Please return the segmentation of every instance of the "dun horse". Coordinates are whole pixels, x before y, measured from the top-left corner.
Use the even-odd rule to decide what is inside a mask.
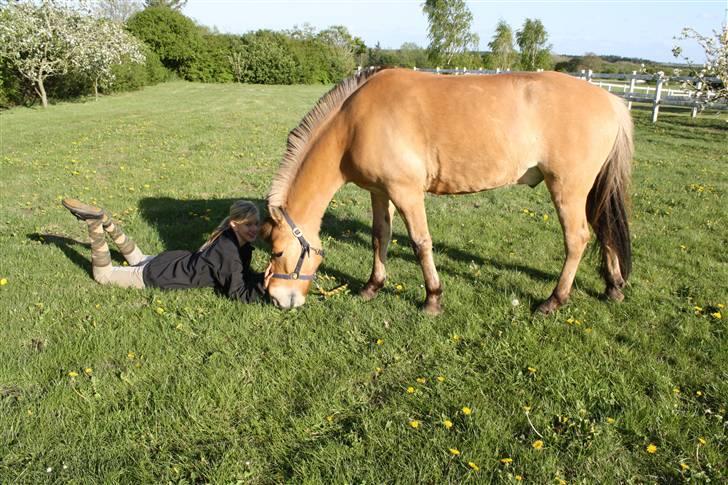
[[[373,270],[361,294],[366,299],[373,298],[384,284],[387,249],[391,239],[393,210],[397,208],[405,223],[424,276],[426,292],[424,308],[427,313],[440,313],[442,288],[435,265],[424,204],[425,194],[465,194],[516,184],[535,186],[545,180],[564,232],[566,258],[553,294],[538,307],[543,314],[552,312],[567,301],[578,266],[590,236],[588,224],[592,226],[600,245],[602,274],[606,284],[606,296],[614,300],[623,300],[622,290],[631,268],[631,249],[625,201],[633,150],[631,116],[621,100],[600,88],[566,75],[553,72],[463,76],[444,76],[397,69],[372,69],[347,79],[325,94],[289,135],[287,149],[268,196],[269,215],[261,234],[271,242],[273,276],[268,289],[273,302],[284,309],[302,305],[323,256],[319,234],[322,217],[335,192],[345,183],[353,183],[371,192],[373,219]]]

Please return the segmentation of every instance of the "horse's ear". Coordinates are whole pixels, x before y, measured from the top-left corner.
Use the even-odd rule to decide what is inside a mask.
[[[280,208],[275,206],[270,206],[269,204],[268,209],[268,211],[271,219],[277,224],[281,224],[282,223],[284,218]]]
[[[262,241],[269,243],[271,239],[271,235],[273,228],[275,224],[271,217],[267,217],[262,223],[259,230],[259,236]]]

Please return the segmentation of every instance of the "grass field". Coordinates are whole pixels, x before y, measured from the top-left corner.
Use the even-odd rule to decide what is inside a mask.
[[[562,264],[564,243],[545,187],[510,189],[459,197],[429,197],[428,216],[444,291],[444,315],[429,319],[419,309],[425,290],[401,220],[396,219],[387,286],[376,300],[367,303],[354,296],[368,278],[371,264],[369,194],[349,185],[337,194],[325,217],[322,238],[328,256],[321,269],[327,289],[346,282],[352,293],[311,297],[302,309],[283,313],[265,304],[244,305],[221,298],[209,289],[172,292],[105,288],[92,281],[84,227],[60,206],[61,197],[74,196],[108,207],[146,253],[198,247],[236,198],[263,201],[291,129],[327,88],[320,86],[205,85],[175,82],[91,102],[54,105],[47,110],[22,108],[1,113],[0,272],[0,483],[123,483],[425,482],[633,483],[720,482],[728,480],[728,335],[728,246],[727,211],[728,124],[724,117],[661,114],[659,124],[649,124],[646,112],[636,112],[636,152],[632,190],[634,270],[623,304],[604,302],[594,255],[582,261],[570,303],[551,317],[532,316],[532,308],[551,293]],[[253,263],[262,271],[267,254],[259,249]]]

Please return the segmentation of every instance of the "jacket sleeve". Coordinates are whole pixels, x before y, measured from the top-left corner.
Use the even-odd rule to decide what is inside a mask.
[[[217,270],[213,272],[217,281],[217,285],[220,291],[224,293],[228,298],[248,303],[255,301],[261,296],[255,284],[245,278],[243,262],[241,261],[236,248],[232,251],[221,244],[214,248],[218,254],[215,255],[218,261]]]

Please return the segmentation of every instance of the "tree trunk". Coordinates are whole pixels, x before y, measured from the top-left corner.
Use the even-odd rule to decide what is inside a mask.
[[[95,101],[98,101],[98,79],[97,77],[94,81],[94,85]]]
[[[41,99],[43,107],[47,109],[48,103],[47,97],[43,82],[43,79],[44,78],[40,77],[36,79],[36,84],[37,86],[36,91],[39,95]]]

